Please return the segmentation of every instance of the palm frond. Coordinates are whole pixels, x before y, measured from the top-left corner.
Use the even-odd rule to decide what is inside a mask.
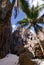
[[[29,25],[26,23],[23,24],[21,24],[21,27],[25,27]]]
[[[23,20],[17,22],[17,24],[21,24],[29,22],[28,21],[27,17],[26,19],[25,17]]]
[[[27,18],[25,18],[22,20],[17,22],[17,24],[19,24],[23,27],[28,25],[28,23],[29,23]]]
[[[35,20],[38,16],[39,11],[34,9],[36,8],[35,7],[32,7],[31,11],[32,9],[31,14],[31,18],[35,18]]]
[[[40,10],[44,8],[44,4],[40,5],[37,7],[36,6],[36,10]]]
[[[28,25],[27,29],[31,29],[32,25],[31,23],[30,25]]]
[[[38,29],[42,32],[43,27],[37,24]]]
[[[39,9],[40,11],[43,7],[44,9],[44,4],[40,5],[41,6],[37,5],[35,8],[34,5],[32,6],[31,11],[31,18],[37,18],[39,13]]]
[[[26,17],[30,17],[31,8],[30,10],[29,7],[28,1],[24,0],[20,0],[20,6],[25,14],[28,16]]]
[[[44,16],[43,16],[37,19],[38,24],[39,23],[43,23],[44,25]]]
[[[35,20],[38,16],[39,10],[37,10],[35,9],[39,7],[38,4],[35,8],[34,6],[33,18],[35,18]]]
[[[38,34],[39,29],[36,23],[35,25],[33,25],[35,33]]]

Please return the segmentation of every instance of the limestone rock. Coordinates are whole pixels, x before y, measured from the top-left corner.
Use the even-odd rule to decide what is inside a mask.
[[[31,59],[27,56],[29,55],[23,54],[21,54],[19,58],[19,64],[22,65],[36,65],[36,63],[30,60]]]
[[[35,33],[33,33],[29,30],[21,27],[18,27],[13,33],[12,35],[13,39],[13,44],[10,46],[14,46],[10,49],[15,50],[11,53],[15,53],[20,55],[22,53],[26,52],[25,48],[29,50],[28,52],[31,52],[35,58],[35,52],[34,54],[35,50],[36,44],[38,44],[37,47],[39,45],[38,38],[37,38]],[[39,48],[40,48],[40,47],[39,46]]]

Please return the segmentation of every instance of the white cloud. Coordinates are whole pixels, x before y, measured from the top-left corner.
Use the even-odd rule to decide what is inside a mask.
[[[29,4],[31,8],[33,4],[36,8],[38,2],[39,5],[44,4],[44,2],[41,0],[33,0],[33,3],[32,0],[29,0]]]
[[[44,4],[44,2],[41,0],[34,0],[33,2],[34,6],[37,6],[37,2],[39,5]]]
[[[12,31],[13,33],[15,29],[16,31],[17,26],[16,25],[12,25]]]

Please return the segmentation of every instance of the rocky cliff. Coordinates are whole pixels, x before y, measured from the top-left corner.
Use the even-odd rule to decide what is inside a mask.
[[[24,28],[18,27],[12,34],[13,40],[13,44],[11,46],[11,53],[13,53],[19,55],[23,53],[27,52],[28,49],[28,53],[29,51],[32,55],[30,56],[35,57],[35,54],[36,50],[35,49],[39,50],[38,49],[38,46],[40,50],[39,51],[40,51],[39,55],[41,53],[40,57],[42,55],[41,51],[38,40],[35,33],[33,33],[29,30]],[[36,52],[38,53],[38,51]],[[37,48],[36,49],[36,47],[37,47]]]

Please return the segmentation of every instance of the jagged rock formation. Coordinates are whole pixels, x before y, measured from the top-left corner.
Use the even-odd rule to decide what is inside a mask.
[[[27,52],[26,49],[28,49],[28,52],[32,53],[33,57],[35,57],[35,54],[36,50],[35,50],[37,46],[40,48],[38,42],[38,40],[35,34],[36,33],[33,33],[27,29],[19,27],[18,27],[16,31],[14,31],[12,35],[13,39],[13,44],[11,46],[11,52],[13,53],[17,53],[15,54],[20,55],[22,53]],[[40,50],[42,49],[38,50],[41,52]],[[41,53],[40,57],[42,55]],[[38,51],[37,52],[38,54]]]
[[[12,33],[12,37],[13,37],[13,43],[11,44],[11,53],[15,53],[19,55],[20,52],[20,50],[21,52],[24,52],[23,50],[24,50],[24,47],[23,47],[23,38],[22,37],[24,35],[22,34],[23,31],[22,30],[23,30],[22,28],[18,28],[17,30]],[[22,51],[21,50],[22,50]]]

